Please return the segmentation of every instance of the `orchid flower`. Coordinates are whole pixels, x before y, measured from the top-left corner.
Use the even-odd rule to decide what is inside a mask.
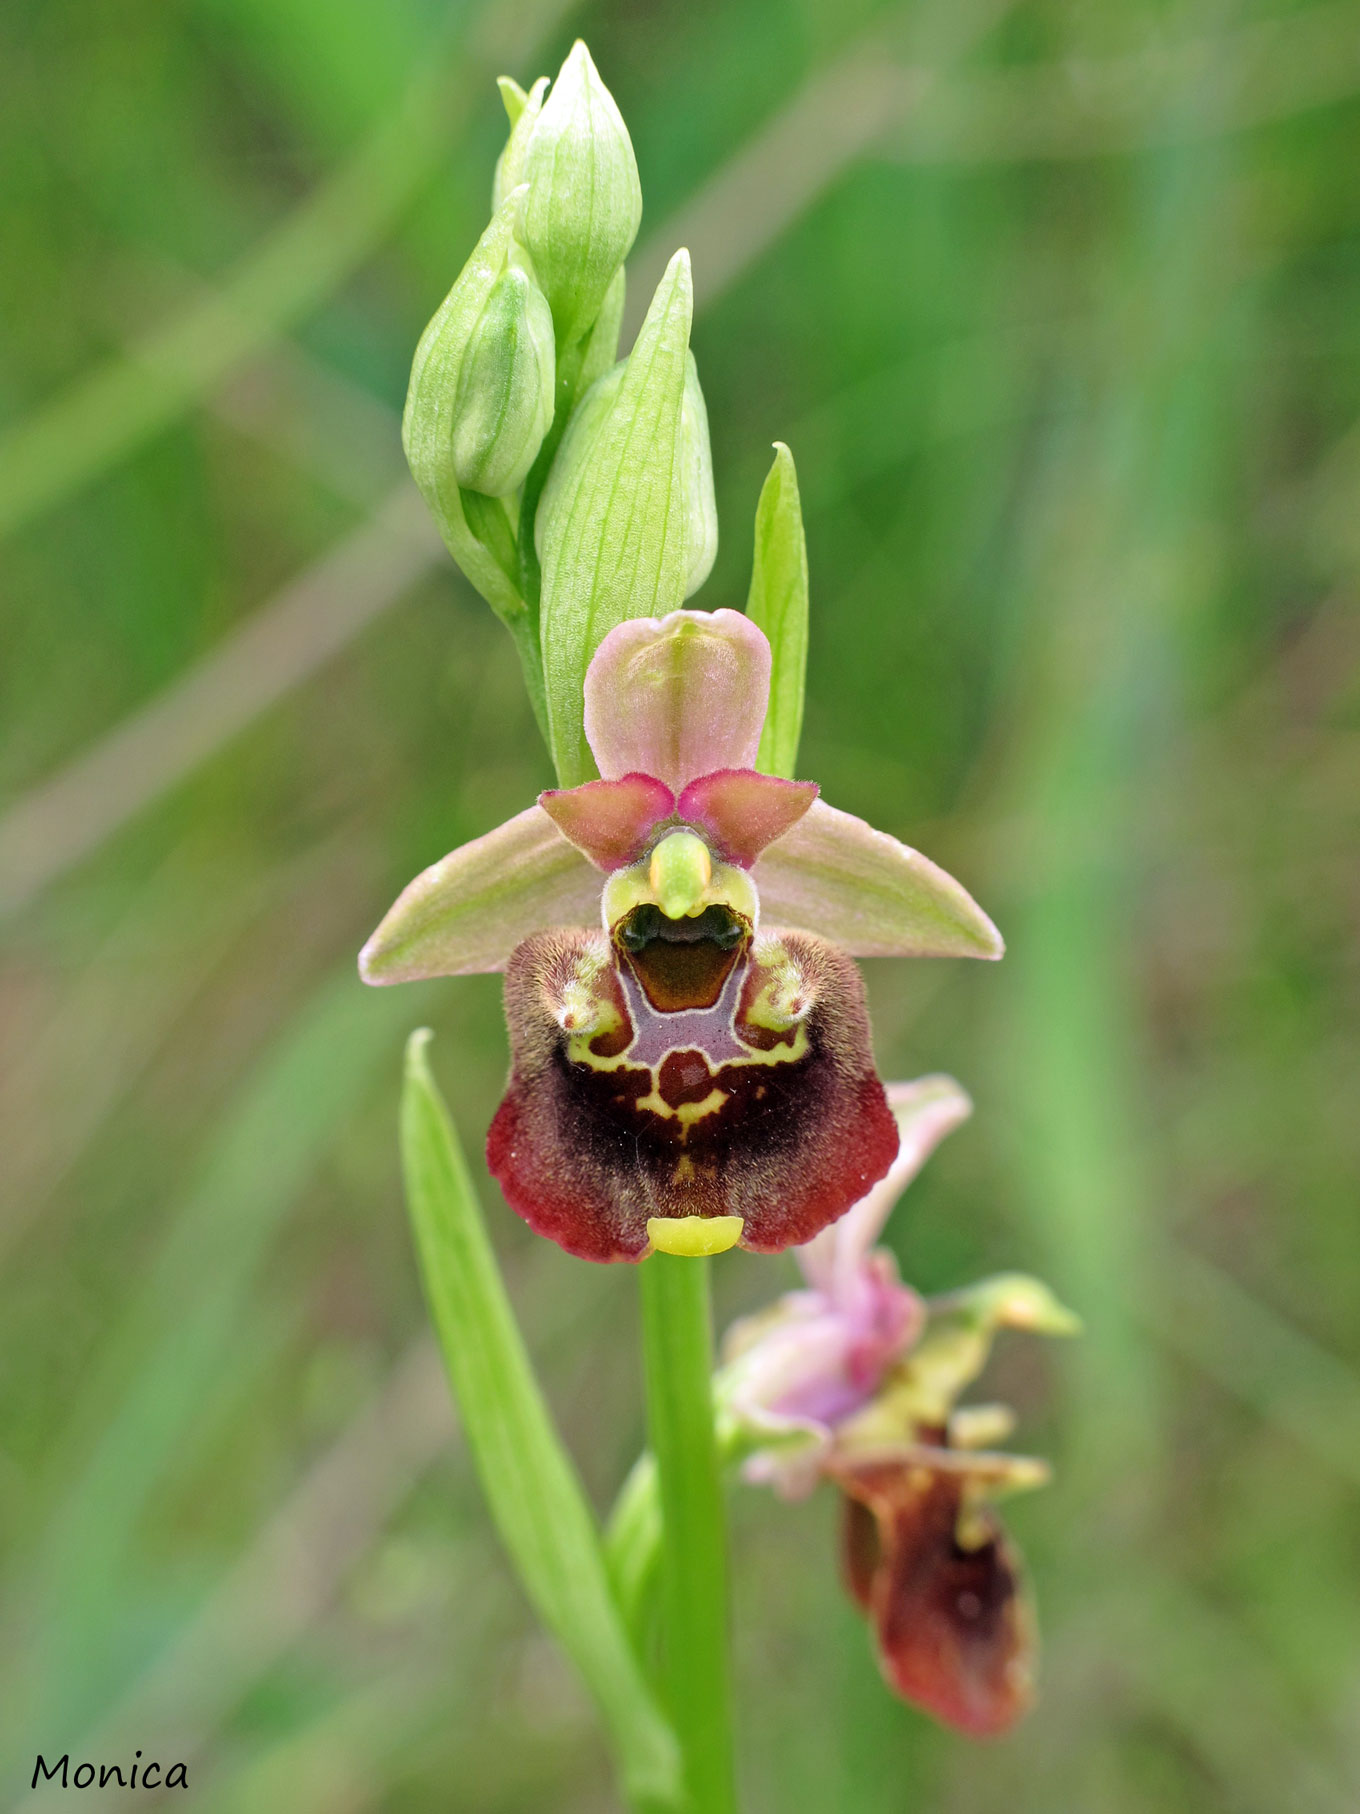
[[[594,1260],[639,1260],[650,1251],[713,1252],[736,1243],[766,1253],[811,1240],[889,1173],[900,1150],[897,1124],[875,1071],[862,983],[852,956],[1000,956],[998,932],[960,885],[918,853],[819,799],[816,784],[779,779],[754,768],[770,691],[770,649],[762,630],[739,613],[683,611],[620,623],[603,639],[584,677],[584,730],[602,779],[543,793],[535,805],[426,870],[401,895],[361,953],[360,972],[370,984],[503,969],[512,1061],[509,1088],[489,1131],[487,1160],[513,1210],[572,1253]]]
[[[970,1114],[969,1099],[950,1078],[933,1077],[887,1089],[902,1137],[898,1157],[885,1177],[835,1225],[794,1253],[808,1286],[730,1330],[717,1389],[729,1452],[744,1454],[743,1476],[793,1498],[828,1478],[843,1494],[842,1567],[848,1589],[873,1622],[880,1668],[894,1691],[953,1726],[977,1735],[1003,1731],[1027,1708],[1032,1695],[1036,1629],[1019,1559],[993,1508],[996,1498],[1045,1483],[1045,1463],[991,1449],[1009,1433],[1014,1420],[1005,1406],[958,1407],[956,1400],[984,1367],[997,1329],[1014,1326],[1052,1334],[1074,1333],[1077,1323],[1036,1280],[1007,1274],[947,1297],[924,1301],[899,1280],[894,1256],[874,1244],[898,1196],[943,1136]]]

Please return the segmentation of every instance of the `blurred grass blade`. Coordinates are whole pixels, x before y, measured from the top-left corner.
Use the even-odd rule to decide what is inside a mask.
[[[794,775],[803,717],[808,635],[809,586],[806,546],[797,476],[791,451],[784,443],[775,442],[775,459],[761,491],[756,514],[752,578],[745,612],[769,638],[772,654],[770,704],[757,755],[757,766],[765,773],[790,778]]]
[[[555,25],[565,0],[546,0],[514,13],[488,6],[439,28],[399,104],[373,127],[352,154],[222,279],[218,293],[191,307],[0,434],[0,536],[65,498],[176,420],[227,373],[307,316],[339,288],[391,229],[463,127],[483,81],[506,57],[529,53]]]
[[[420,1031],[408,1043],[402,1114],[402,1148],[407,1190],[424,1285],[475,1463],[495,1521],[535,1609],[578,1666],[605,1719],[629,1795],[642,1808],[673,1806],[678,1796],[678,1755],[673,1737],[650,1695],[610,1591],[595,1525],[575,1472],[551,1422],[501,1280],[462,1151],[427,1064],[428,1031]]]

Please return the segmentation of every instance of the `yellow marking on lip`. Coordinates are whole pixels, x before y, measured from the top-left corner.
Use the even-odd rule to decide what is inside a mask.
[[[730,1250],[740,1238],[744,1225],[743,1217],[735,1216],[702,1217],[689,1216],[680,1218],[650,1218],[647,1223],[648,1237],[654,1251],[686,1257],[702,1257]]]
[[[635,1106],[640,1109],[644,1109],[660,1117],[677,1119],[686,1129],[701,1119],[718,1111],[729,1098],[730,1093],[714,1087],[702,1101],[672,1106],[662,1097],[655,1081],[657,1073],[653,1071],[653,1089],[648,1095],[639,1099]]]

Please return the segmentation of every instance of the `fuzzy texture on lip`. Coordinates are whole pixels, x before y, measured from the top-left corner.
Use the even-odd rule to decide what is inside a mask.
[[[829,945],[797,933],[739,954],[714,1004],[659,1014],[625,965],[614,968],[604,936],[558,932],[527,941],[514,955],[505,983],[513,1059],[509,1088],[487,1136],[487,1161],[514,1211],[569,1251],[592,1260],[637,1260],[648,1252],[648,1218],[741,1216],[743,1246],[767,1253],[813,1237],[887,1172],[898,1149],[897,1127],[874,1069],[862,986],[855,966]],[[792,965],[806,996],[806,1012],[781,1033],[750,1019],[753,1005],[774,965],[785,982]]]

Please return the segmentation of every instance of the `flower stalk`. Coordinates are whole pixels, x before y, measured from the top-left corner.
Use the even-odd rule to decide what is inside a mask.
[[[708,1260],[657,1252],[640,1267],[640,1283],[649,1434],[656,1461],[663,1530],[660,1564],[665,1686],[670,1714],[682,1751],[688,1814],[737,1814],[727,1607],[727,1549],[721,1477],[714,1425],[712,1386],[712,1319]]]

